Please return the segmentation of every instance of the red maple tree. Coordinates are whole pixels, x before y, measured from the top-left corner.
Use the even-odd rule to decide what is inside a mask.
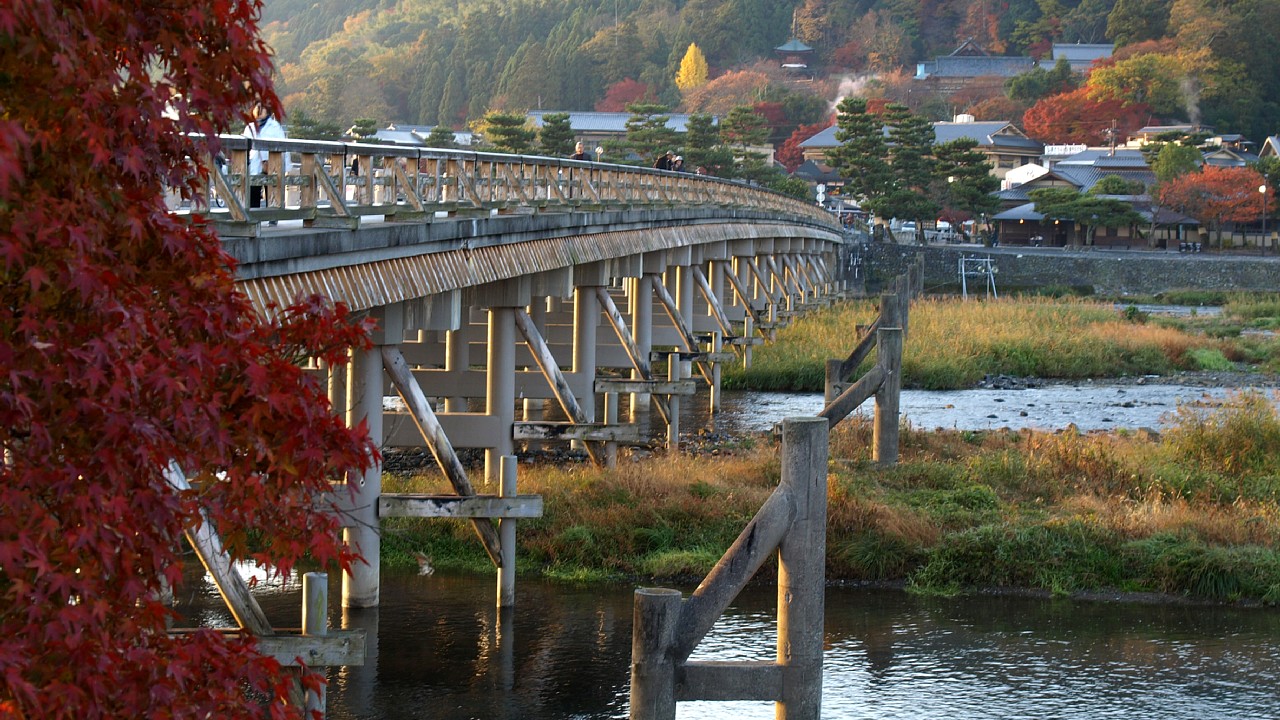
[[[606,89],[605,97],[596,103],[594,110],[601,112],[624,112],[628,105],[641,102],[656,102],[656,96],[651,86],[646,83],[629,78],[625,78],[610,85]]]
[[[299,365],[308,356],[339,362],[348,346],[367,346],[367,328],[352,322],[343,309],[314,298],[263,320],[235,288],[232,264],[209,229],[172,218],[164,203],[165,189],[190,196],[218,132],[239,131],[252,102],[280,109],[271,87],[268,51],[258,37],[259,0],[171,0],[162,4],[117,0],[71,3],[52,0],[7,0],[0,10],[0,260],[0,444],[0,718],[301,717],[302,709],[287,702],[288,677],[275,661],[256,655],[254,641],[207,631],[172,637],[165,628],[173,612],[160,601],[162,587],[183,582],[182,536],[205,507],[235,559],[250,558],[286,573],[302,556],[345,567],[354,559],[338,544],[334,517],[311,512],[315,498],[347,473],[367,467],[374,452],[364,431],[348,429],[333,415],[319,385]],[[192,481],[193,491],[176,493],[161,472],[175,461]]]
[[[1226,223],[1252,221],[1261,217],[1264,211],[1265,195],[1257,191],[1265,182],[1265,178],[1254,168],[1206,166],[1199,171],[1187,173],[1160,184],[1157,190],[1160,205],[1192,217],[1216,232],[1219,246],[1223,245],[1223,228]]]
[[[800,125],[782,144],[775,154],[775,159],[785,167],[788,172],[793,172],[804,162],[803,151],[800,144],[830,126],[830,122],[822,122],[809,125]]]
[[[1047,143],[1101,145],[1108,142],[1108,133],[1114,124],[1116,137],[1122,140],[1130,133],[1146,124],[1151,118],[1149,108],[1143,103],[1127,103],[1116,99],[1098,100],[1090,99],[1086,87],[1052,96],[1040,100],[1023,114],[1023,127],[1029,136]]]

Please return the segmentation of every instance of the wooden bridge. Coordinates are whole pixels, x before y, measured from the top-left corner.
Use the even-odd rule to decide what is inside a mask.
[[[613,463],[619,445],[649,443],[651,415],[665,424],[668,446],[678,448],[680,402],[700,393],[717,409],[722,363],[750,363],[752,350],[797,315],[848,289],[850,260],[839,220],[816,205],[738,182],[638,168],[538,157],[358,144],[223,137],[221,158],[209,160],[212,180],[194,206],[173,206],[173,212],[214,226],[237,265],[238,284],[263,315],[317,293],[377,320],[373,350],[354,351],[346,368],[314,368],[327,381],[332,405],[353,425],[363,421],[383,449],[428,447],[457,494],[431,497],[382,493],[380,466],[349,482],[354,493],[334,492],[332,506],[344,519],[344,537],[367,561],[343,577],[342,600],[346,607],[378,606],[381,517],[468,517],[498,569],[497,604],[514,603],[514,520],[541,514],[541,498],[517,493],[515,454],[517,443],[573,443],[598,463]],[[456,454],[458,447],[484,450],[484,477],[471,478]],[[249,175],[250,153],[264,153],[263,174]],[[250,207],[250,198],[262,194],[261,207]]]

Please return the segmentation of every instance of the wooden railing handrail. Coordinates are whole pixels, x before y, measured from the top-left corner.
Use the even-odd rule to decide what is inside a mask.
[[[256,223],[268,220],[303,220],[305,225],[355,227],[363,215],[383,215],[389,220],[428,220],[440,213],[539,211],[589,211],[620,207],[720,207],[731,213],[736,210],[769,212],[798,223],[839,231],[839,220],[817,204],[739,181],[639,167],[542,156],[378,144],[289,139],[267,139],[230,135],[218,137],[219,158],[208,164],[211,181],[198,197],[184,203],[175,198],[171,207],[176,214],[200,214],[219,224],[219,231],[229,235],[256,234]],[[262,172],[250,175],[251,153],[263,153]],[[263,207],[250,207],[251,188],[262,188]]]

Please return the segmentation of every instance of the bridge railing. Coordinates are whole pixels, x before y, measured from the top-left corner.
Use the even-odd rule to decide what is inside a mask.
[[[389,221],[426,221],[438,217],[641,208],[708,206],[768,212],[827,227],[839,227],[836,218],[816,204],[737,181],[637,167],[536,156],[355,143],[222,136],[220,157],[207,160],[210,181],[191,202],[171,201],[174,213],[203,215],[216,224],[221,235],[257,235],[260,222],[302,219],[304,226],[358,228],[362,216],[379,216]],[[250,174],[252,152],[262,154],[262,172]],[[250,200],[259,194],[262,198],[255,208]]]

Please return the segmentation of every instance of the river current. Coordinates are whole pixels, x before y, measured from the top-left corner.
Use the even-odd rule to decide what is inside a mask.
[[[1164,720],[1257,720],[1280,717],[1280,615],[1273,610],[1181,605],[1145,605],[1002,597],[932,599],[891,591],[832,587],[826,597],[823,717],[865,720],[917,720],[1154,718]],[[366,629],[369,639],[367,665],[330,671],[329,717],[338,720],[398,720],[404,718],[539,720],[626,718],[633,587],[624,585],[579,585],[520,578],[515,610],[499,612],[492,606],[494,580],[487,576],[384,575],[381,608],[345,612],[333,606],[334,624]],[[748,587],[696,652],[695,659],[772,659],[776,638],[773,588]],[[775,717],[771,702],[680,703],[677,716],[683,720],[762,720]],[[278,626],[298,626],[299,603],[296,582],[280,586],[264,585],[257,591],[271,619]],[[231,622],[211,588],[205,585],[179,608],[214,626]]]

